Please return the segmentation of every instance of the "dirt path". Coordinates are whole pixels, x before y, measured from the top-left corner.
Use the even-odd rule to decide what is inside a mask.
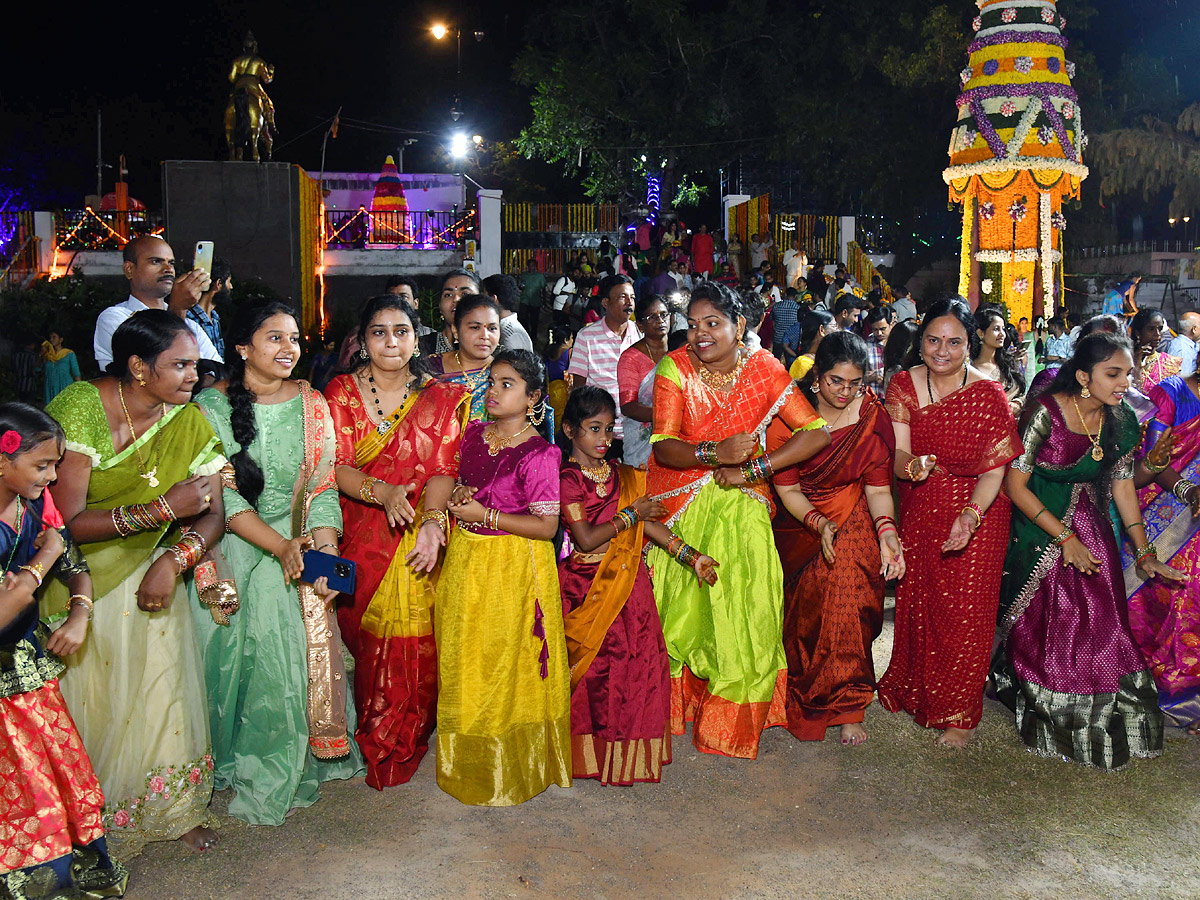
[[[932,734],[874,705],[867,713],[868,744],[844,749],[833,732],[824,744],[802,744],[778,727],[765,734],[758,761],[736,761],[697,753],[686,737],[678,738],[662,784],[620,789],[583,781],[570,790],[554,789],[515,809],[466,808],[436,788],[432,754],[410,784],[379,793],[357,781],[326,784],[319,804],[298,812],[280,828],[252,827],[226,819],[221,847],[204,857],[191,855],[178,843],[153,845],[132,862],[131,900],[246,897],[260,900],[338,900],[342,898],[566,898],[588,900],[679,898],[871,898],[1194,898],[1200,895],[1196,848],[1200,845],[1200,743],[1172,730],[1163,759],[1137,762],[1125,772],[1108,775],[1030,754],[1021,747],[1005,709],[990,702],[975,739],[966,754],[933,747]],[[878,661],[890,654],[890,623],[875,648]],[[228,794],[213,803],[222,811]]]

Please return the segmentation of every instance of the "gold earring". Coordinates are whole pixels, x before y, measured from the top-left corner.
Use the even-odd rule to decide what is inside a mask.
[[[418,359],[421,355],[421,351],[419,345],[419,344],[414,347],[413,357]]]
[[[546,404],[544,399],[537,404],[530,404],[527,410],[527,418],[535,427],[539,427],[544,422],[546,413]],[[539,406],[539,411],[536,415],[533,411],[535,405]]]
[[[1090,399],[1091,395],[1090,389],[1086,386],[1084,386],[1080,393],[1081,398],[1086,399]]]

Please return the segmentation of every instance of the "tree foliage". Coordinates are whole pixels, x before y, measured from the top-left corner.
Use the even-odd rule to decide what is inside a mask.
[[[753,0],[564,0],[549,9],[532,33],[543,35],[525,49],[516,63],[516,78],[532,90],[532,120],[516,144],[523,153],[561,165],[566,174],[582,177],[592,197],[635,200],[643,188],[635,164],[644,153],[647,167],[664,172],[664,197],[672,197],[685,175],[708,178],[742,154],[799,165],[825,206],[842,209],[872,204],[913,206],[945,193],[939,177],[955,112],[956,75],[964,57],[970,7],[915,0],[857,0],[854,5],[817,0],[802,5]]]
[[[1116,129],[1097,136],[1093,143],[1093,163],[1101,176],[1101,192],[1104,197],[1138,194],[1148,203],[1164,193],[1170,194],[1169,209],[1171,215],[1180,217],[1200,212],[1200,103],[1193,103],[1185,108],[1174,122],[1146,114],[1136,126]]]

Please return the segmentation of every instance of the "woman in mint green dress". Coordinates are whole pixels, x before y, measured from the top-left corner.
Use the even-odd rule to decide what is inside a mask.
[[[335,555],[342,521],[334,475],[335,433],[325,400],[306,383],[289,378],[300,355],[298,328],[290,306],[274,301],[240,309],[231,329],[231,378],[226,391],[207,389],[196,400],[224,443],[232,463],[223,474],[227,533],[221,544],[242,601],[240,610],[193,603],[205,668],[217,789],[235,788],[228,812],[253,824],[281,824],[290,810],[316,802],[321,781],[350,778],[364,772],[360,752],[348,735],[354,731],[354,709],[348,694],[340,634],[332,608],[335,595],[321,577],[312,585],[300,583],[304,548]]]

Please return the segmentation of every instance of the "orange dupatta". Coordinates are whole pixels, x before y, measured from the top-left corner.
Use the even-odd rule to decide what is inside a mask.
[[[644,539],[642,522],[638,522],[634,528],[626,530],[611,540],[586,596],[581,604],[565,616],[564,622],[572,692],[582,680],[601,647],[610,627],[621,612],[632,590],[641,562],[639,558]],[[618,509],[628,506],[645,493],[645,473],[628,466],[619,466],[620,490]]]

